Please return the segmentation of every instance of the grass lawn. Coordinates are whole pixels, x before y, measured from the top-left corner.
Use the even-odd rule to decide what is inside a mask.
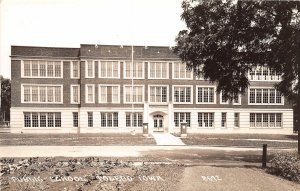
[[[137,134],[133,135],[129,133],[107,133],[85,134],[78,134],[80,135],[74,134],[20,134],[0,133],[0,145],[37,145],[42,146],[40,145],[55,146],[53,145],[62,146],[90,146],[113,145],[156,145],[154,138],[146,138],[141,135],[143,134]]]
[[[263,144],[267,144],[270,147],[277,147],[296,148],[297,146],[297,142],[294,142],[298,139],[297,135],[288,135],[268,134],[188,134],[187,138],[182,138],[181,140],[187,145],[203,145],[234,146],[257,147],[262,147]],[[278,141],[266,141],[268,140],[280,140]],[[259,140],[248,140],[250,139],[261,139]]]

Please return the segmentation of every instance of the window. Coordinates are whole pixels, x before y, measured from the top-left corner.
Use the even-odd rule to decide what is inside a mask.
[[[221,92],[220,97],[220,104],[229,104],[229,100],[227,99],[226,101],[224,94],[223,96],[223,92]]]
[[[192,87],[175,86],[174,87],[174,103],[192,103]]]
[[[117,61],[96,61],[96,63],[99,63],[98,69],[99,67],[99,72],[98,74],[99,78],[119,78],[119,62]]]
[[[86,70],[85,74],[86,78],[94,78],[94,72],[95,74],[94,70],[95,66],[92,60],[89,60],[84,63],[86,63],[85,66],[85,72]]]
[[[262,128],[277,127],[282,127],[282,113],[250,113],[250,127]]]
[[[232,104],[233,102],[233,105],[240,105],[241,103],[241,95],[236,95],[238,96],[234,97]]]
[[[36,60],[24,60],[23,63],[23,68],[21,73],[22,77],[44,78],[61,78],[63,77],[62,72],[63,68],[63,65],[61,61],[56,61]]]
[[[190,113],[186,112],[187,113],[181,112],[175,112],[174,115],[174,119],[175,127],[180,127],[180,124],[185,121],[186,122],[188,127],[190,127]]]
[[[143,114],[141,113],[126,113],[126,127],[142,127],[143,125]]]
[[[186,64],[184,64],[180,62],[174,62],[173,67],[173,79],[192,79],[192,74],[190,70],[189,72],[186,68]]]
[[[149,62],[149,69],[148,74],[149,72],[149,78],[152,79],[167,79],[168,77],[168,63],[166,62]]]
[[[73,112],[73,127],[78,127],[79,123],[78,114],[78,112]]]
[[[125,103],[142,103],[144,99],[144,94],[143,96],[144,89],[143,91],[143,86],[124,86],[125,94],[124,94],[125,96],[124,101],[125,99]]]
[[[126,61],[124,67],[125,65],[124,69],[125,73],[124,77],[126,78],[133,79],[140,79],[144,78],[144,66],[143,62],[133,62],[133,65],[131,61]]]
[[[70,75],[71,73],[71,78],[80,78],[80,66],[79,61],[71,61],[71,70]]]
[[[119,86],[111,85],[99,85],[99,103],[117,103],[121,102],[119,100]]]
[[[49,113],[43,112],[24,112],[24,127],[61,127],[61,113],[59,112],[47,112]]]
[[[249,79],[253,81],[280,81],[281,79],[281,74],[271,70],[268,67],[264,66],[262,67],[258,67],[254,68],[250,71],[249,72]]]
[[[240,114],[238,113],[234,113],[234,127],[240,127]]]
[[[22,103],[62,103],[63,98],[62,97],[62,85],[54,85],[56,86],[48,85],[22,85]]]
[[[215,88],[213,87],[197,87],[197,103],[215,103]]]
[[[93,112],[89,112],[87,113],[88,115],[88,127],[93,127]]]
[[[201,127],[214,127],[214,113],[202,113],[198,112],[198,126]]]
[[[94,85],[92,84],[87,84],[86,87],[86,103],[93,103],[95,102],[94,98],[94,94],[95,90],[94,89]]]
[[[278,91],[273,88],[265,88],[261,89],[257,88],[250,88],[249,93],[249,104],[283,104],[282,101],[282,97]]]
[[[78,85],[71,85],[71,104],[79,104],[80,102],[80,86]]]
[[[111,113],[101,112],[100,117],[101,115],[101,127],[118,127],[118,114],[117,112]]]
[[[226,122],[227,124],[227,113],[226,112],[222,112],[221,115],[221,127],[226,127],[227,126]]]
[[[24,115],[24,127],[31,127],[31,113],[25,112]]]
[[[167,87],[159,86],[149,86],[150,92],[150,102],[155,103],[166,103],[167,101],[168,94],[167,93]]]

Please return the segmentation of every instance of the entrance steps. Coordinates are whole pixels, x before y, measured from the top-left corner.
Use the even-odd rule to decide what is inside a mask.
[[[157,145],[185,145],[181,140],[179,137],[176,137],[168,133],[153,133],[152,136],[153,136],[155,140]]]

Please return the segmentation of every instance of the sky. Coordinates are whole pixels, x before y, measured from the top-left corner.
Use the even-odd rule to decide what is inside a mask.
[[[10,45],[35,46],[62,47],[70,47],[79,48],[81,44],[133,45],[152,46],[174,46],[176,37],[179,31],[185,29],[185,23],[181,20],[180,16],[182,12],[181,4],[182,0],[0,0],[0,74],[7,78],[11,78],[10,59]]]

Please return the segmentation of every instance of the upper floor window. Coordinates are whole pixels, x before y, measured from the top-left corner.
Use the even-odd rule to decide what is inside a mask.
[[[282,105],[283,103],[283,98],[279,92],[276,89],[272,88],[250,88],[249,91],[249,104],[270,104],[277,104]]]
[[[187,70],[186,68],[186,64],[184,64],[180,62],[174,62],[173,67],[173,79],[192,79],[192,72]]]
[[[80,66],[79,61],[71,61],[71,70],[70,75],[71,73],[71,78],[80,78]]]
[[[191,86],[185,87],[187,86],[174,86],[174,103],[192,103],[192,88]]]
[[[197,103],[198,103],[209,104],[207,103],[211,104],[215,103],[215,89],[214,87],[210,87],[200,86],[202,87],[197,87]]]
[[[126,86],[124,86],[124,93],[125,91],[124,96],[125,96],[124,100],[126,100],[123,102],[128,103],[143,103],[144,99],[144,94],[143,96],[144,89],[143,91],[144,87],[143,86],[137,85],[132,86],[128,85]]]
[[[80,86],[78,85],[71,85],[71,104],[79,104],[80,102]]]
[[[21,102],[24,103],[62,103],[63,97],[62,85],[51,85],[41,84],[37,85],[25,84],[27,85],[22,85],[21,92],[22,90],[21,99],[22,99]]]
[[[95,66],[93,61],[91,60],[89,60],[84,63],[86,63],[85,66],[85,77],[88,78],[94,78],[95,74]]]
[[[118,103],[121,101],[119,100],[120,94],[120,90],[119,86],[115,85],[99,85],[99,103]]]
[[[86,84],[86,90],[85,88],[86,96],[86,103],[94,103],[95,101],[95,89],[94,84]]]
[[[126,61],[124,64],[124,71],[125,73],[124,78],[135,79],[143,79],[144,77],[144,63],[142,62],[133,62],[133,63],[130,61]]]
[[[63,76],[63,63],[60,61],[55,61],[35,60],[23,60],[22,64],[21,75],[24,78],[62,78]]]
[[[149,86],[150,92],[150,102],[155,103],[166,103],[167,101],[168,94],[167,91],[167,86]]]
[[[150,80],[151,79],[167,79],[168,77],[168,63],[166,62],[149,62],[149,69],[148,71]]]
[[[223,92],[221,92],[220,95],[220,104],[229,104],[229,100],[228,99],[226,100]]]
[[[97,61],[95,62],[100,64],[98,65],[99,71],[99,75],[98,73],[99,78],[119,78],[119,62],[117,61]]]
[[[258,67],[254,68],[250,71],[248,76],[251,81],[280,81],[281,79],[281,74],[271,70],[267,67],[263,66],[265,67]]]

